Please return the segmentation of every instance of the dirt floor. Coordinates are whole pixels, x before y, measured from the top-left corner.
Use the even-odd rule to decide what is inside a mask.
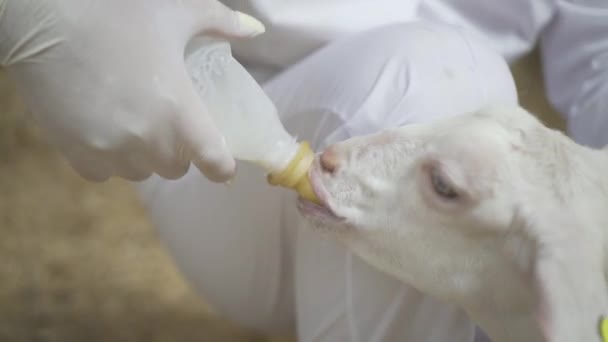
[[[234,325],[210,313],[203,300],[190,290],[159,243],[132,191],[126,182],[115,180],[102,184],[91,184],[80,179],[44,141],[43,137],[29,119],[4,74],[0,74],[0,341],[110,341],[114,342],[141,341],[289,341],[285,338],[263,336]],[[543,120],[553,127],[562,128],[562,123],[548,108],[542,95],[543,89],[536,56],[532,55],[514,66],[521,98],[526,107],[543,114]]]

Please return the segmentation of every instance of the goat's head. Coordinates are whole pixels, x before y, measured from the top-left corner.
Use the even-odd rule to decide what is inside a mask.
[[[590,315],[598,315],[608,308],[608,296],[606,282],[606,248],[605,233],[608,228],[608,181],[604,181],[608,155],[575,144],[562,134],[544,127],[537,119],[520,107],[487,107],[476,112],[418,125],[410,125],[368,136],[353,138],[329,147],[318,158],[310,175],[315,190],[325,205],[320,207],[300,199],[299,209],[316,228],[336,237],[368,262],[426,293],[461,305],[496,338],[522,337],[541,340],[543,335],[551,340],[581,340],[565,321],[576,318],[591,310]],[[589,321],[581,323],[595,335],[598,316]],[[502,322],[505,330],[517,326],[527,331],[510,333],[501,329]],[[508,319],[519,322],[508,327]]]

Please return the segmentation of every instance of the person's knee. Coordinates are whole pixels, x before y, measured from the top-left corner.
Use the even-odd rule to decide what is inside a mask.
[[[441,24],[414,22],[389,25],[369,30],[331,43],[283,74],[268,85],[268,90],[284,112],[289,112],[296,108],[303,108],[308,112],[315,108],[321,108],[335,112],[350,130],[352,134],[367,133],[390,127],[471,111],[489,103],[503,102],[512,103],[517,102],[517,94],[512,76],[506,61],[497,53],[459,28]],[[358,127],[365,127],[364,131],[360,133]]]
[[[398,125],[432,119],[439,116],[454,115],[475,110],[490,103],[517,103],[517,93],[514,80],[506,60],[495,51],[462,29],[450,25],[416,22],[415,23],[397,24],[371,30],[353,39],[349,48],[351,56],[357,50],[363,54],[350,73],[356,82],[358,70],[370,67],[374,72],[374,76],[367,79],[367,88],[361,105],[374,105],[370,113],[380,110],[383,114],[383,120],[388,121],[389,125]]]

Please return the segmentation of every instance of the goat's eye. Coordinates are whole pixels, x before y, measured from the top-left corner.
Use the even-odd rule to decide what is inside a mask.
[[[431,169],[431,181],[434,191],[441,197],[452,200],[458,197],[458,193],[443,179],[439,171],[435,169]]]

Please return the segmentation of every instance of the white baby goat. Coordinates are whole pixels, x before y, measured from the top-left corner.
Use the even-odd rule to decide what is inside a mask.
[[[371,264],[428,294],[459,305],[482,327],[495,342],[564,341],[600,341],[599,321],[608,311],[608,150],[595,150],[578,145],[562,134],[544,126],[526,110],[518,107],[488,107],[477,112],[423,124],[411,125],[369,136],[354,138],[329,147],[317,160],[311,172],[313,187],[325,205],[319,206],[300,199],[298,208],[316,228],[342,241],[355,253]]]

